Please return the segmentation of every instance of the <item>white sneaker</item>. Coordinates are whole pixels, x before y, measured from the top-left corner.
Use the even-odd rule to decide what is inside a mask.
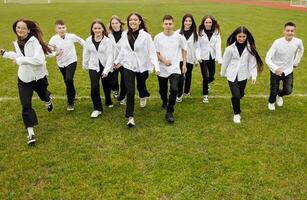
[[[129,117],[128,119],[127,126],[130,127],[134,127],[135,125],[134,117]]]
[[[113,108],[114,106],[115,105],[111,104],[107,106],[109,108]]]
[[[143,108],[146,106],[147,102],[147,97],[142,97],[144,98],[140,98],[140,107]]]
[[[275,111],[275,103],[268,103],[268,109],[272,111]]]
[[[116,100],[117,99],[119,95],[118,92],[119,91],[113,91],[112,94],[113,92],[113,96]]]
[[[201,102],[205,103],[209,103],[208,96],[209,95],[204,95],[203,97],[203,101]]]
[[[126,105],[126,99],[124,98],[123,100],[119,101],[119,104],[122,105]]]
[[[234,123],[238,123],[236,124],[240,123],[240,118],[241,120],[240,114],[235,114],[233,117],[233,119]]]
[[[97,110],[94,110],[91,114],[91,118],[96,118],[100,115],[101,115],[102,112]]]
[[[183,96],[186,97],[190,97],[190,92],[188,93],[183,93]]]
[[[282,105],[283,107],[283,98],[277,95],[276,98],[276,102],[277,106],[281,107]]]
[[[176,98],[176,102],[181,103],[183,100],[183,95],[181,95],[181,96]]]

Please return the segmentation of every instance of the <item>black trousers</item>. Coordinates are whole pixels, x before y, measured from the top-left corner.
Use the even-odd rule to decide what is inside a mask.
[[[269,102],[271,103],[275,103],[276,99],[276,95],[282,97],[286,95],[288,95],[292,93],[293,85],[293,72],[290,74],[286,76],[284,74],[281,76],[279,76],[271,72],[270,75],[270,93]],[[283,87],[281,91],[279,88],[279,84],[281,80],[283,84]]]
[[[186,63],[187,69],[187,71],[185,75],[183,74],[180,75],[179,83],[178,88],[179,86],[178,95],[179,97],[182,96],[183,92],[186,94],[188,94],[190,92],[192,76],[193,64],[191,63]],[[180,62],[180,63],[181,73],[182,71],[183,62]]]
[[[96,70],[89,70],[89,74],[91,83],[91,97],[93,104],[94,110],[102,111],[103,109],[100,94],[100,86],[99,81],[101,80],[105,96],[105,105],[107,106],[112,105],[111,94],[111,89],[110,85],[111,83],[111,79],[109,75],[106,77],[102,79],[101,76],[102,73],[104,68],[102,67],[98,73]]]
[[[167,111],[168,112],[174,112],[174,106],[175,104],[178,91],[178,85],[180,78],[181,75],[179,74],[172,74],[168,77],[167,78],[158,76],[159,88],[160,97],[165,104],[168,100]],[[168,80],[170,83],[170,93],[169,98],[167,98],[168,88]]]
[[[25,128],[32,127],[38,124],[37,116],[36,115],[35,111],[32,107],[32,102],[33,90],[37,93],[39,97],[42,101],[49,102],[51,93],[47,90],[48,84],[47,78],[45,77],[43,78],[38,80],[27,83],[24,82],[19,79],[18,80],[18,86],[19,96],[22,107],[22,116],[25,127]]]
[[[75,95],[76,93],[74,85],[74,80],[73,80],[75,72],[77,66],[77,62],[75,62],[70,64],[66,67],[62,68],[59,67],[60,70],[64,80],[66,86],[66,90],[67,100],[68,104],[73,104],[75,99]]]
[[[231,98],[233,110],[234,114],[239,114],[241,113],[240,104],[240,99],[244,97],[244,91],[246,86],[247,80],[247,79],[242,81],[238,81],[236,77],[236,80],[234,82],[228,81],[229,86],[232,94],[232,98]]]
[[[120,91],[118,98],[118,101],[120,101],[124,99],[126,95],[126,91],[124,79],[123,74],[123,68],[125,67],[121,67],[118,69],[114,69],[112,73],[111,74],[111,90],[116,91]],[[120,79],[120,86],[119,88],[118,76],[119,72],[121,76]]]
[[[146,87],[146,79],[147,81],[149,75],[148,72],[149,71],[146,71],[142,73],[134,72],[128,69],[124,68],[123,70],[124,80],[126,88],[127,97],[126,108],[126,112],[125,116],[128,118],[129,117],[133,117],[134,110],[134,106],[135,102],[134,103],[135,89],[135,78],[137,82],[137,87],[139,94],[139,96],[140,98],[149,97],[150,95]]]
[[[203,95],[208,95],[208,84],[214,81],[215,69],[215,59],[212,59],[210,55],[210,59],[208,60],[202,60],[202,62],[200,64],[201,70],[203,81]]]

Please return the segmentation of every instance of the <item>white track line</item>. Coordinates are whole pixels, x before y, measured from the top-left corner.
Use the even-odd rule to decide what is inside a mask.
[[[232,97],[229,95],[211,95],[213,96],[209,96],[209,98],[216,99],[227,99]],[[19,97],[14,97],[2,96],[4,97],[0,97],[0,102],[4,101],[8,101],[19,100]],[[268,95],[246,95],[245,98],[268,98]],[[291,94],[290,97],[307,97],[307,94]],[[53,96],[52,99],[61,99],[66,100],[67,97],[65,96]],[[76,99],[90,99],[90,96],[77,96]],[[195,99],[199,99],[203,97],[201,96],[192,96],[186,98]],[[158,96],[151,96],[148,98],[153,99],[160,99],[160,97]],[[37,99],[40,97],[33,97],[33,99]],[[104,99],[103,96],[102,99]]]

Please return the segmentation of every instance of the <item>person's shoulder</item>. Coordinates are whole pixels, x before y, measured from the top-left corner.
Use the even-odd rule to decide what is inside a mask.
[[[302,39],[295,37],[293,37],[293,40],[298,43],[303,43]]]
[[[154,38],[155,40],[159,39],[164,36],[163,32],[158,33],[157,36],[156,34]]]

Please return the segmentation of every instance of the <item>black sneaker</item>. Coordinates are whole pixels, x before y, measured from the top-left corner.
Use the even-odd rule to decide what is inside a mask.
[[[167,102],[164,102],[163,100],[162,107],[161,105],[162,109],[167,109]]]
[[[46,102],[46,106],[49,113],[50,112],[53,110],[53,105],[51,100],[48,102]]]
[[[170,123],[174,123],[175,119],[174,121],[173,113],[171,112],[167,112],[165,116],[166,120]]]
[[[67,107],[67,111],[74,111],[74,103],[70,104],[68,104]]]
[[[28,141],[27,142],[28,145],[34,145],[36,141],[35,136],[36,135],[30,135],[28,136],[27,137]]]

